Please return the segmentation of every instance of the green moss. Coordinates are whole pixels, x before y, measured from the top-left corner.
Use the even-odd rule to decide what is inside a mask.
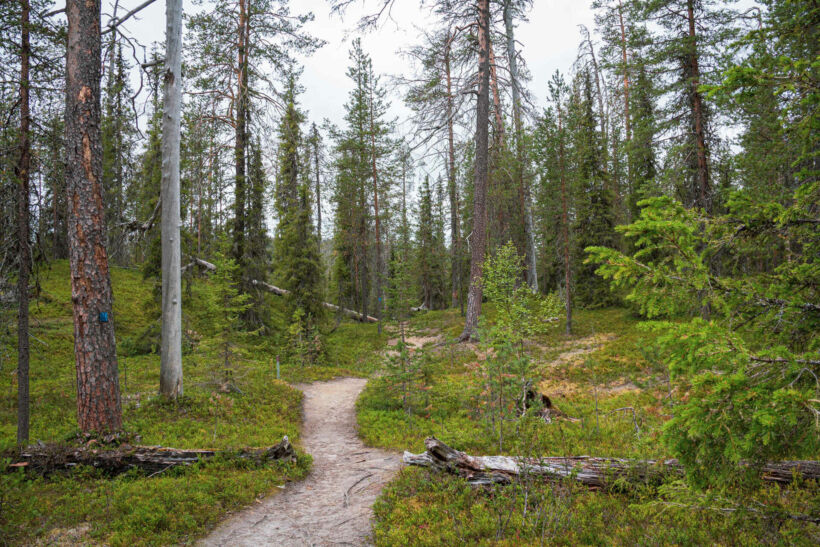
[[[111,273],[115,300],[113,318],[119,344],[119,366],[125,429],[139,436],[141,443],[188,448],[229,448],[273,445],[286,435],[299,447],[302,393],[286,383],[366,373],[375,366],[373,348],[383,343],[374,326],[343,323],[326,339],[328,359],[323,367],[306,367],[286,361],[281,364],[281,380],[275,380],[275,357],[283,352],[267,338],[258,337],[247,347],[249,358],[240,365],[236,380],[240,392],[223,393],[213,380],[216,357],[198,348],[184,355],[185,397],[176,403],[158,398],[159,355],[126,355],[121,343],[140,334],[147,327],[146,304],[152,300],[154,285],[136,271],[114,268]],[[112,479],[99,476],[90,470],[54,475],[47,479],[6,472],[7,460],[0,462],[0,544],[25,544],[51,534],[80,533],[79,542],[96,542],[114,545],[158,545],[191,542],[204,534],[230,511],[234,511],[277,489],[283,482],[302,478],[310,467],[310,456],[301,456],[296,464],[244,469],[231,462],[217,462],[182,470],[171,470],[153,478],[130,473]],[[76,434],[76,402],[72,315],[68,262],[57,260],[40,273],[41,294],[32,304],[31,409],[31,440],[62,441]],[[16,377],[5,370],[0,377],[0,451],[13,449],[16,436]],[[4,355],[16,360],[13,329],[0,338]],[[189,314],[186,328],[199,331],[194,314]]]

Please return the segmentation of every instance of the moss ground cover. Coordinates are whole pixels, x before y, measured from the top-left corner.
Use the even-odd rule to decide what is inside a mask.
[[[10,331],[3,340],[0,374],[0,449],[7,455],[0,458],[0,544],[26,544],[39,540],[118,545],[159,545],[190,542],[205,533],[230,511],[234,511],[271,492],[286,481],[302,478],[310,468],[310,456],[300,455],[296,463],[262,467],[244,466],[232,461],[219,461],[171,471],[149,478],[134,472],[113,478],[103,477],[91,468],[42,478],[7,471],[9,452],[15,444],[16,410],[16,387],[13,318],[9,318]],[[114,318],[119,346],[119,364],[125,428],[138,442],[183,448],[231,448],[273,445],[287,434],[298,450],[301,421],[301,392],[287,383],[367,373],[375,365],[373,349],[382,343],[373,326],[343,323],[326,338],[326,357],[322,365],[302,366],[289,359],[276,338],[259,336],[246,343],[247,357],[236,369],[236,391],[225,392],[213,379],[217,357],[196,347],[184,355],[185,397],[176,403],[158,399],[159,355],[132,351],[133,343],[151,326],[146,306],[152,299],[153,284],[136,271],[113,268],[112,279],[115,297]],[[32,302],[32,346],[31,375],[32,441],[56,442],[70,440],[76,433],[76,402],[72,323],[68,263],[60,260],[41,272],[39,297]],[[186,315],[187,335],[195,339],[200,329],[194,310]],[[275,357],[281,354],[280,380],[275,379]]]

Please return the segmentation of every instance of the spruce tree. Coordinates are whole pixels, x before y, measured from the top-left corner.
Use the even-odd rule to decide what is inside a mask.
[[[603,144],[593,104],[592,75],[586,69],[576,77],[576,89],[570,105],[570,124],[576,195],[575,200],[575,215],[578,220],[574,232],[574,269],[576,277],[575,291],[579,304],[588,307],[600,307],[613,303],[613,297],[606,283],[595,274],[595,266],[585,263],[585,248],[592,245],[615,246],[614,218],[611,192],[607,183],[607,176],[601,161]]]
[[[278,157],[279,171],[275,196],[275,204],[278,220],[274,248],[275,276],[278,284],[291,293],[287,297],[289,315],[298,326],[297,335],[312,335],[323,316],[322,297],[322,273],[317,236],[312,220],[312,207],[310,187],[300,171],[302,167],[299,157],[299,152],[302,146],[302,137],[300,125],[305,118],[296,105],[297,84],[295,74],[290,74],[283,97],[285,112],[279,126],[279,140]]]

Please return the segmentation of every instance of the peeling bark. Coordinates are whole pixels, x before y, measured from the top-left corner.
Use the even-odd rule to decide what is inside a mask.
[[[74,341],[78,397],[77,401],[79,426],[82,431],[112,432],[121,429],[122,419],[112,308],[113,298],[105,243],[106,239],[100,178],[102,167],[102,154],[100,132],[100,77],[101,65],[100,0],[67,0],[68,40],[66,62],[66,182],[69,207],[68,232],[74,326]]]
[[[685,469],[676,459],[660,460],[641,460],[617,458],[579,456],[529,458],[500,456],[472,456],[452,448],[434,437],[428,437],[425,441],[426,452],[419,454],[404,452],[403,461],[408,464],[430,468],[440,472],[444,471],[461,476],[474,485],[507,484],[519,477],[526,475],[547,480],[572,480],[593,488],[606,488],[622,480],[635,483],[659,482],[667,478],[681,478]],[[787,484],[792,482],[796,476],[806,480],[820,480],[820,461],[796,461],[770,462],[761,468],[763,482]]]
[[[476,111],[475,160],[474,204],[473,211],[473,228],[470,240],[471,256],[470,283],[464,329],[460,337],[461,342],[475,338],[481,309],[481,303],[483,292],[481,284],[487,239],[486,228],[486,204],[488,173],[489,123],[489,27],[490,21],[489,0],[477,0],[478,14],[478,40],[479,50],[478,93]]]

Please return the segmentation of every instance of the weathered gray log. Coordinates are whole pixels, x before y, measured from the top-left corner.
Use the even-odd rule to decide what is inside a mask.
[[[366,316],[354,310],[343,308],[331,303],[326,302],[322,302],[322,306],[335,312],[340,312],[345,315],[352,318],[357,321],[371,323],[378,323],[378,318],[371,316]],[[273,294],[280,296],[284,296],[289,295],[290,291],[275,286],[269,283],[258,280],[251,280],[252,285],[260,287]],[[192,262],[183,267],[182,271],[196,265],[201,267],[209,271],[216,271],[216,265],[199,258],[194,258]]]
[[[475,485],[506,484],[521,476],[528,475],[550,480],[571,479],[593,488],[603,488],[613,484],[617,480],[626,480],[630,482],[657,482],[669,477],[677,478],[683,475],[684,468],[676,459],[660,460],[640,460],[616,458],[598,458],[586,456],[527,458],[500,456],[472,456],[452,448],[434,437],[425,439],[426,452],[419,454],[405,452],[403,458],[405,463],[459,475]],[[820,461],[784,461],[767,463],[761,471],[763,481],[786,484],[791,482],[796,475],[806,480],[820,480]]]
[[[206,460],[221,454],[262,464],[272,461],[292,461],[296,458],[294,450],[286,435],[278,444],[267,448],[248,448],[235,451],[222,451],[210,449],[179,449],[157,446],[136,446],[124,444],[112,449],[101,448],[94,442],[79,446],[53,445],[44,444],[34,445],[22,450],[19,458],[12,464],[12,468],[24,467],[39,473],[45,474],[55,471],[70,469],[79,465],[92,466],[113,475],[137,468],[149,473],[157,473],[175,466],[187,466],[202,460]]]
[[[377,323],[378,319],[372,316],[366,316],[354,310],[343,308],[328,302],[322,302],[322,306],[335,312],[341,311],[340,312],[360,322]],[[288,295],[290,291],[283,289],[262,281],[252,280],[252,284],[255,286],[259,286],[267,291],[280,296],[284,296]]]

